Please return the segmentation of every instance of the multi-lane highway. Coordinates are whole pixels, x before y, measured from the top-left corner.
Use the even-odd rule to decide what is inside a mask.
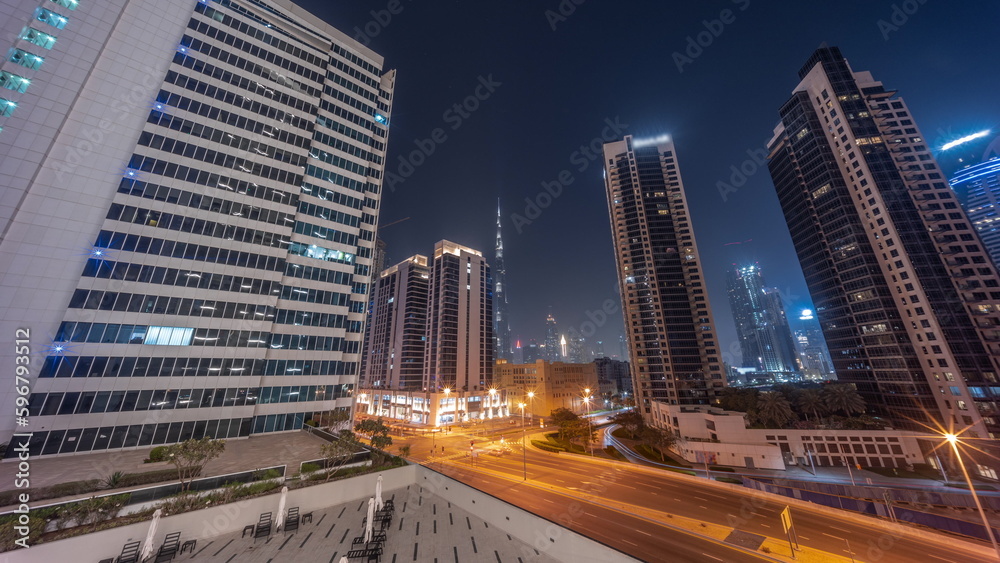
[[[481,452],[474,466],[465,454],[469,449],[469,437],[455,434],[437,440],[437,446],[445,445],[445,455],[429,453],[429,444],[414,444],[414,456],[457,479],[646,561],[732,561],[757,560],[755,556],[662,525],[654,519],[669,520],[668,514],[726,526],[770,538],[784,539],[780,513],[786,505],[782,498],[753,491],[724,487],[699,479],[650,468],[591,459],[571,454],[551,454],[529,447],[526,455],[528,483],[521,482],[524,459],[519,448],[509,455],[495,456]],[[792,511],[800,544],[851,560],[873,562],[951,561],[955,563],[984,560],[982,552],[955,538],[927,532],[923,538],[891,532],[874,519],[859,522],[855,517],[796,507]],[[477,439],[477,447],[491,447]],[[635,511],[647,518],[627,514]]]

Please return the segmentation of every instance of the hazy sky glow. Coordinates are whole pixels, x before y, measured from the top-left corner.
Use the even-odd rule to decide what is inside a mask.
[[[839,46],[855,70],[866,70],[906,98],[925,137],[936,147],[981,130],[1000,131],[995,23],[1000,15],[998,3],[847,1],[833,4],[751,0],[691,2],[572,0],[554,0],[495,2],[372,1],[335,3],[303,0],[302,5],[353,36],[367,28],[365,39],[398,73],[387,173],[409,176],[384,192],[381,224],[411,217],[382,231],[392,261],[432,251],[434,242],[445,237],[492,254],[496,198],[504,200],[508,282],[513,335],[541,340],[549,306],[561,327],[579,327],[603,308],[607,299],[618,300],[608,215],[596,150],[607,135],[674,136],[716,320],[724,348],[736,338],[725,291],[724,270],[736,261],[758,261],[769,284],[778,287],[797,309],[812,308],[769,175],[752,160],[771,136],[778,110],[797,83],[797,70],[821,42]],[[614,343],[622,331],[620,315],[612,315],[595,336]],[[742,185],[723,200],[718,184]]]

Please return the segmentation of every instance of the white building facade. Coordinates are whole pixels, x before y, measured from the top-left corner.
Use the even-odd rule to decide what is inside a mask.
[[[382,71],[383,58],[286,0],[220,1],[78,0],[2,1],[2,37],[15,38],[0,69],[30,81],[23,92],[0,89],[0,97],[16,105],[0,117],[0,228],[0,321],[5,335],[23,329],[30,331],[29,424],[16,430],[31,432],[31,453],[49,455],[149,446],[202,437],[229,438],[296,429],[315,412],[350,407],[357,377],[395,73]],[[0,414],[4,440],[16,429],[12,408]],[[12,384],[1,392],[3,404],[14,404]],[[11,345],[2,358],[12,365]]]

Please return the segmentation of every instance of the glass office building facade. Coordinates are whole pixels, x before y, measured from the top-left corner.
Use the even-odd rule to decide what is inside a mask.
[[[4,182],[0,276],[4,330],[31,329],[32,385],[28,408],[32,454],[47,455],[150,446],[201,437],[230,438],[297,429],[316,412],[350,408],[358,374],[395,73],[382,70],[383,58],[285,0],[156,3],[151,1],[51,2],[5,2],[4,12],[17,15],[2,25],[18,37],[0,71],[23,73],[31,85],[14,100],[17,109],[0,121],[0,175]],[[23,52],[45,58],[29,70]],[[14,418],[0,420],[7,436],[16,429]]]

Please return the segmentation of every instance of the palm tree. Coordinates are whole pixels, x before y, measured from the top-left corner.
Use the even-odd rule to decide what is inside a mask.
[[[830,412],[844,412],[848,417],[855,413],[864,413],[866,404],[853,385],[845,384],[830,384],[823,387],[822,396],[825,404]]]
[[[760,393],[757,398],[756,411],[761,422],[768,423],[780,428],[790,421],[795,417],[789,402],[780,392],[768,392]]]
[[[807,389],[800,392],[796,400],[796,405],[806,417],[808,421],[808,412],[812,412],[817,421],[819,420],[819,412],[826,410],[822,394],[817,389]]]

